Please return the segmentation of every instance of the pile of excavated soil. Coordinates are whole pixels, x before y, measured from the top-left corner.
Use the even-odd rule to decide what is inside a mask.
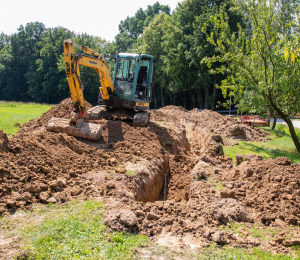
[[[29,122],[22,125],[22,130],[19,132],[28,132],[33,130],[33,128],[37,128],[43,126],[45,126],[52,117],[64,118],[69,119],[71,113],[74,109],[71,98],[67,98],[60,102],[59,104],[55,105],[50,109],[46,112],[42,114],[39,118],[31,119]],[[89,102],[85,101],[85,107],[87,110],[93,107]]]
[[[300,191],[299,187],[300,167],[299,163],[292,164],[288,158],[282,157],[263,160],[261,156],[247,155],[239,166],[234,166],[230,163],[224,164],[219,160],[213,159],[209,163],[201,161],[196,165],[192,172],[191,197],[202,201],[207,196],[206,192],[203,193],[203,185],[212,180],[219,181],[221,185],[219,188],[220,192],[215,192],[214,197],[235,199],[243,206],[249,210],[256,221],[268,226],[288,225],[286,224],[298,225],[300,222]],[[238,155],[239,159],[243,156]]]
[[[221,174],[219,178],[227,188],[224,192],[225,197],[227,192],[233,198],[235,198],[246,207],[250,208],[254,214],[256,219],[267,225],[274,224],[280,225],[284,223],[289,224],[296,225],[300,224],[300,182],[300,163],[292,164],[288,158],[282,157],[271,159],[262,160],[262,157],[247,155],[244,160],[239,166],[229,169]]]
[[[25,208],[36,202],[63,202],[79,195],[83,196],[90,194],[89,190],[96,191],[95,195],[109,195],[122,196],[126,194],[142,201],[153,201],[157,199],[161,190],[164,176],[169,173],[169,164],[166,157],[167,152],[176,154],[179,148],[184,149],[189,147],[182,128],[177,132],[172,129],[166,129],[151,123],[147,128],[134,128],[129,124],[119,121],[97,120],[103,127],[103,137],[99,142],[89,141],[82,141],[62,133],[42,132],[33,134],[29,132],[19,133],[11,138],[6,145],[6,151],[0,152],[0,211],[3,213],[16,210],[18,208]],[[145,194],[140,190],[150,189],[145,187],[141,189],[141,185],[152,185],[156,191],[155,195],[151,195],[151,189]],[[150,176],[153,171],[159,173],[153,184]],[[148,173],[140,164],[145,164],[152,172]],[[96,180],[104,176],[106,178],[102,183]],[[106,186],[109,181],[115,184]],[[89,175],[93,174],[95,181]],[[126,186],[125,192],[122,186]],[[114,180],[115,176],[120,176]]]
[[[214,139],[219,142],[226,144],[234,144],[233,140],[263,141],[267,140],[264,137],[269,133],[259,128],[253,128],[249,126],[243,124],[230,116],[223,116],[216,112],[209,110],[205,110],[199,113],[197,109],[188,111],[183,108],[176,107],[172,106],[167,106],[151,113],[151,120],[156,121],[169,121],[183,124],[184,125],[190,125],[194,131],[205,131],[211,134]]]

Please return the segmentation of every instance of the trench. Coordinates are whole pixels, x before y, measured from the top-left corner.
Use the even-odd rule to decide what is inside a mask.
[[[141,176],[138,185],[138,189],[135,198],[138,201],[147,202],[151,202],[169,200],[176,202],[188,203],[191,183],[191,173],[197,161],[196,156],[190,152],[201,148],[199,147],[200,141],[195,141],[195,135],[194,131],[191,127],[189,130],[181,133],[172,140],[172,143],[169,148],[169,153],[164,156],[164,160],[160,161],[156,165],[152,167],[152,171],[150,175],[146,176]]]

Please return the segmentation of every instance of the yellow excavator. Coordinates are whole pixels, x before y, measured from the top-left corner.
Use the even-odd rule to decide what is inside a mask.
[[[88,122],[90,120],[96,120],[102,118],[124,118],[133,120],[133,126],[143,127],[149,122],[150,118],[149,104],[151,100],[151,95],[153,83],[154,67],[153,56],[145,54],[116,53],[115,60],[115,64],[114,77],[111,76],[103,54],[100,54],[86,46],[81,46],[74,44],[71,39],[64,41],[64,56],[66,73],[71,96],[74,106],[74,110],[71,114],[71,119],[52,118],[46,127],[47,131],[63,132],[78,137],[94,140],[99,140],[102,135],[102,125]],[[79,65],[87,66],[93,69],[98,73],[100,82],[98,101],[99,105],[86,111],[83,91],[84,89],[80,74]],[[74,47],[78,48],[89,55],[81,53],[75,53]]]

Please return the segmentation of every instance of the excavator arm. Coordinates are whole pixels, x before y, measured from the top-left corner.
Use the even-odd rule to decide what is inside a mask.
[[[84,118],[86,114],[85,106],[84,104],[83,85],[81,81],[80,75],[79,64],[94,69],[98,73],[100,80],[101,86],[99,89],[103,100],[110,100],[110,93],[114,92],[113,80],[110,74],[109,69],[104,58],[103,54],[100,54],[93,50],[85,46],[79,46],[74,43],[69,39],[64,42],[64,52],[65,66],[67,77],[72,99],[74,103],[76,116],[72,120],[75,121],[79,118]],[[91,55],[92,57],[81,54],[76,54],[73,47],[74,46]]]

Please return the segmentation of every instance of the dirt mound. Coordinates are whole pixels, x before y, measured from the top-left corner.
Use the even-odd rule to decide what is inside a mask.
[[[182,119],[187,122],[191,121],[197,126],[199,126],[211,132],[214,137],[218,135],[222,137],[223,141],[227,138],[234,140],[262,141],[267,140],[264,137],[269,133],[259,128],[253,128],[249,126],[245,125],[228,115],[227,116],[223,116],[216,112],[210,110],[206,110],[199,112],[196,110],[192,110]]]
[[[284,157],[280,158],[263,160],[261,156],[249,155],[243,156],[242,161],[239,154],[237,158],[243,162],[238,166],[233,166],[228,160],[226,164],[217,158],[207,158],[198,162],[191,173],[192,182],[189,196],[200,201],[207,200],[207,194],[210,198],[230,198],[235,199],[252,213],[256,221],[266,225],[274,226],[287,224],[298,225],[300,221],[299,207],[300,207],[300,185],[299,181],[300,175],[300,163],[291,164],[290,160]]]
[[[111,196],[128,196],[144,201],[152,201],[157,200],[162,187],[164,175],[169,173],[169,165],[166,159],[166,153],[177,153],[179,146],[185,146],[186,139],[184,133],[166,129],[151,123],[147,128],[135,128],[130,124],[119,121],[103,120],[96,121],[103,125],[103,137],[99,142],[87,141],[83,142],[65,134],[48,132],[41,132],[36,134],[28,133],[19,133],[10,139],[7,153],[0,152],[0,211],[3,213],[16,210],[18,208],[30,207],[31,203],[42,202],[63,202],[71,199],[75,196],[86,196],[94,192],[96,196],[104,195]],[[113,185],[108,184],[113,179]],[[141,168],[142,163],[147,166]],[[103,178],[101,182],[96,180]]]
[[[155,121],[171,121],[191,126],[193,131],[201,131],[211,135],[214,140],[221,142],[227,145],[235,144],[237,140],[260,141],[264,141],[267,139],[263,138],[269,133],[261,129],[257,128],[253,128],[249,126],[244,125],[240,122],[230,116],[223,116],[216,112],[209,110],[205,110],[200,112],[196,109],[189,111],[182,109],[176,109],[172,106],[170,107],[162,108],[158,110],[151,113],[151,118]],[[228,141],[226,140],[231,139]]]
[[[288,158],[281,158],[262,160],[261,157],[248,155],[242,163],[238,167],[234,167],[229,171],[223,173],[220,178],[225,186],[229,188],[235,198],[247,207],[252,209],[257,219],[266,225],[283,223],[295,225],[300,224],[300,213],[299,209],[300,205],[300,185],[299,181],[300,177],[300,163],[292,164]]]
[[[65,118],[69,119],[71,113],[74,109],[71,98],[66,98],[58,104],[54,106],[46,112],[44,113],[38,118],[30,120],[29,122],[22,125],[22,129],[19,131],[22,132],[30,131],[34,128],[38,127],[45,126],[52,117]],[[85,101],[85,106],[87,110],[93,107],[89,102]]]
[[[170,106],[166,106],[157,110],[152,110],[151,113],[151,119],[153,120],[164,121],[168,120],[172,121],[177,120],[181,121],[180,120],[189,110],[186,109],[180,106],[176,106],[168,105]]]
[[[0,130],[0,151],[4,151],[4,152],[8,151],[8,139],[6,133],[2,130]]]
[[[184,108],[185,107],[177,106],[169,105],[164,107],[158,110],[160,110],[160,111],[172,113],[180,111],[182,112],[186,112],[190,111]]]

